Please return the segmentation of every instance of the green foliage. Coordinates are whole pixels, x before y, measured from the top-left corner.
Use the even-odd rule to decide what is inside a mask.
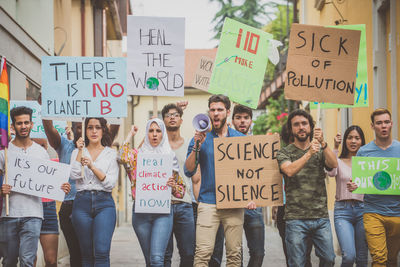
[[[281,41],[283,45],[279,48],[280,50],[280,55],[282,56],[286,54],[288,47],[289,36],[289,32],[293,18],[293,8],[291,4],[288,11],[287,8],[289,8],[285,5],[277,5],[276,7],[277,11],[274,14],[276,18],[262,28],[265,31],[273,35],[273,39]],[[266,84],[272,81],[275,77],[275,75],[278,65],[276,66],[269,62],[266,71],[264,80]]]
[[[211,2],[218,2],[221,6],[221,10],[217,12],[212,21],[215,24],[214,29],[215,34],[213,38],[219,40],[222,31],[223,25],[225,18],[230,18],[250,26],[257,28],[261,28],[269,20],[271,13],[267,11],[276,4],[268,2],[266,3],[262,3],[258,0],[245,0],[243,4],[239,5],[235,5],[232,0],[208,0]]]
[[[279,121],[278,118],[282,113],[287,113],[287,103],[282,92],[277,99],[269,99],[269,103],[267,106],[267,114],[260,115],[254,122],[253,131],[254,135],[260,135],[268,133],[266,132],[276,133],[280,133],[282,126],[287,120],[287,116],[283,116]]]

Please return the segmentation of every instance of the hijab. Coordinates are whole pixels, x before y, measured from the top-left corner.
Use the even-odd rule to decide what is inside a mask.
[[[145,139],[143,145],[139,148],[139,152],[142,153],[147,153],[166,154],[170,154],[173,156],[173,160],[172,169],[177,172],[179,172],[179,168],[178,161],[173,150],[172,150],[170,145],[169,143],[168,136],[166,131],[166,127],[163,121],[157,118],[155,118],[148,121],[146,126],[146,130]],[[148,135],[149,130],[152,123],[156,123],[161,130],[162,134],[162,138],[158,146],[154,147],[150,144],[150,141]]]

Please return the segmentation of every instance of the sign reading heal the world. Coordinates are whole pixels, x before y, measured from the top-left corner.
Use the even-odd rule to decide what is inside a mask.
[[[12,187],[12,191],[34,196],[63,201],[65,196],[64,192],[61,188],[62,184],[66,183],[69,178],[71,166],[70,165],[42,159],[36,158],[20,153],[8,152],[8,182]]]
[[[250,201],[254,201],[257,206],[276,206],[283,205],[283,197],[282,176],[279,170],[276,154],[280,148],[280,142],[279,135],[261,135],[255,136],[220,138],[214,139],[215,182],[216,186],[216,204],[218,209],[235,208],[244,208]]]
[[[31,130],[30,137],[33,138],[47,138],[44,129],[42,122],[41,115],[41,107],[37,101],[25,101],[11,100],[10,103],[10,109],[21,106],[23,106],[31,108],[33,112],[32,115],[33,129]],[[53,121],[53,125],[57,131],[61,134],[65,133],[65,129],[67,125],[66,121]]]
[[[361,32],[359,54],[358,59],[357,70],[355,91],[354,98],[354,105],[349,105],[326,103],[320,103],[320,108],[323,109],[345,108],[368,107],[369,105],[368,82],[368,71],[366,39],[366,32],[365,25],[363,24],[361,25],[345,25],[327,26],[334,28],[340,28],[354,30],[360,30]],[[310,102],[310,109],[317,109],[318,102]]]
[[[396,195],[400,195],[400,158],[391,158],[369,157],[352,157],[352,179],[359,187],[352,193],[363,194],[373,194]]]
[[[126,63],[126,58],[88,57],[42,57],[42,117],[80,118],[85,117],[127,117],[127,112]]]
[[[137,213],[170,213],[171,199],[171,189],[167,184],[168,179],[172,176],[172,166],[173,158],[171,154],[152,154],[138,153],[137,161],[136,182],[136,188],[135,211]]]
[[[169,96],[184,96],[184,91],[185,37],[185,18],[160,17],[128,16],[128,60],[127,71],[129,94],[134,95]]]
[[[226,17],[224,24],[211,78],[208,91],[213,94],[223,94],[228,96],[233,101],[252,108],[257,108],[266,70],[272,35],[263,31],[241,23]]]
[[[312,101],[353,105],[356,85],[356,77],[361,31],[297,24],[292,24],[290,35],[288,55],[286,71],[287,75],[284,91],[287,99]]]

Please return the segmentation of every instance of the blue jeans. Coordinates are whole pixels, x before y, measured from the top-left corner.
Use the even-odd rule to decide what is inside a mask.
[[[32,217],[12,218],[4,218],[0,218],[0,253],[3,257],[3,262],[2,260],[3,267],[16,267],[19,259],[21,267],[28,267],[34,266],[34,263],[36,256],[40,234],[40,230],[42,222],[41,218]]]
[[[179,250],[180,258],[180,267],[193,266],[194,255],[195,251],[195,227],[192,204],[182,202],[172,205],[173,223],[173,227],[171,235],[168,244],[165,255],[164,264],[165,267],[171,267],[171,260],[173,252],[173,235],[175,235],[177,246]]]
[[[330,222],[328,218],[318,218],[320,219],[298,220],[286,220],[286,234],[285,238],[288,255],[289,267],[302,267],[306,265],[307,243],[307,239],[311,239],[315,248],[315,252],[321,261],[319,266],[328,267],[334,266],[334,262],[335,256],[334,252]]]
[[[135,206],[133,203],[132,220],[132,224],[135,232],[139,241],[140,245],[146,261],[146,266],[151,267],[164,267],[164,257],[169,240],[172,232],[173,218],[172,212],[168,214],[142,213],[135,213]]]
[[[82,259],[82,266],[85,267],[103,267],[110,266],[110,252],[111,242],[116,222],[116,210],[114,201],[110,192],[98,191],[85,191],[87,190],[77,192],[73,205],[72,216],[72,222],[77,235],[78,236]]]
[[[338,240],[341,248],[342,258],[342,267],[352,266],[356,262],[357,267],[364,266],[366,267],[368,263],[368,250],[363,221],[363,217],[364,203],[360,202],[356,202],[338,201],[340,202],[335,202],[334,217],[335,228]]]
[[[263,261],[265,250],[264,251],[265,232],[265,228],[263,218],[262,208],[260,207],[254,210],[246,209],[244,215],[244,224],[243,226],[247,241],[247,245],[249,249],[250,259],[247,267],[261,267]]]

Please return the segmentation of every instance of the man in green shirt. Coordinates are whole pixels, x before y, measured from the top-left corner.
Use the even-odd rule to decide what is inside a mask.
[[[333,266],[335,256],[333,246],[331,228],[327,208],[327,195],[324,181],[326,176],[325,172],[325,168],[333,168],[337,167],[337,162],[336,157],[323,138],[323,131],[319,128],[314,128],[314,123],[310,114],[303,110],[295,110],[289,115],[287,124],[288,124],[289,133],[293,136],[294,142],[279,151],[277,157],[281,172],[284,174],[285,183],[286,199],[285,217],[286,223],[286,235],[285,240],[289,258],[289,266],[305,266],[306,261],[307,243],[309,237],[313,242],[316,254],[320,259],[320,266]]]

